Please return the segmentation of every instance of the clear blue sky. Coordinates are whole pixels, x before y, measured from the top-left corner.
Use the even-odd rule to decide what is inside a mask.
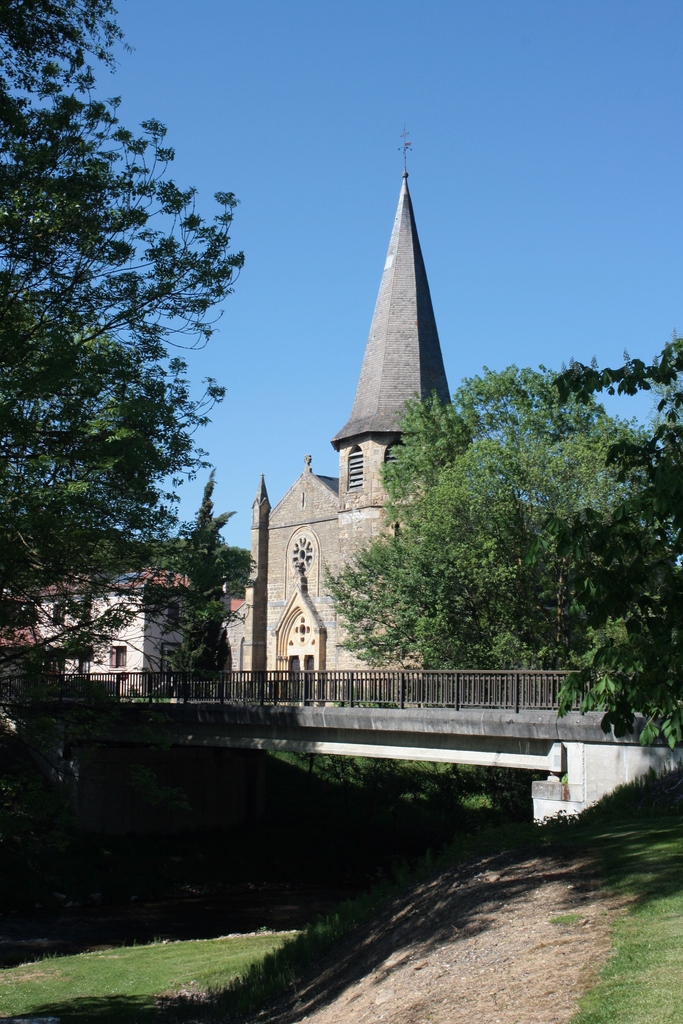
[[[400,133],[405,122],[411,134],[410,183],[451,390],[464,377],[510,364],[558,367],[571,358],[619,364],[624,350],[649,359],[683,323],[683,76],[681,72],[683,6],[680,2],[476,0],[289,0],[131,0],[120,3],[120,22],[134,53],[121,53],[117,75],[100,74],[100,91],[123,98],[122,119],[130,126],[151,115],[165,122],[177,154],[172,176],[199,189],[201,211],[210,215],[214,191],[233,190],[240,200],[233,231],[235,248],[245,250],[246,264],[208,349],[188,356],[194,382],[211,373],[229,390],[200,439],[217,469],[216,507],[238,512],[225,532],[230,542],[249,545],[249,509],[262,471],[273,503],[280,499],[311,452],[315,471],[336,475],[336,456],[328,441],[349,416],[401,182]],[[191,517],[199,500],[200,483],[184,487],[182,512]],[[624,414],[647,413],[643,402],[619,406]]]

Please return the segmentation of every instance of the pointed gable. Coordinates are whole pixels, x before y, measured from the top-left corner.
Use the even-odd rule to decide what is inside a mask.
[[[275,507],[270,515],[270,527],[275,528],[283,526],[298,525],[335,518],[338,512],[338,478],[319,476],[312,472],[308,455],[307,461],[303,472]]]
[[[417,233],[405,172],[397,210],[350,420],[331,442],[338,450],[346,440],[370,433],[396,433],[406,401],[417,395],[424,400],[434,391],[442,403],[450,402],[450,397],[426,273]]]

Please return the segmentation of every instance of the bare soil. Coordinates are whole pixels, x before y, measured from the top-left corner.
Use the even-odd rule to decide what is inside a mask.
[[[447,872],[393,900],[378,919],[354,931],[320,960],[308,977],[294,984],[288,996],[254,1019],[272,1024],[375,1024],[561,1024],[570,1020],[580,997],[610,954],[610,922],[622,906],[615,896],[603,890],[589,858],[526,851],[486,858]]]

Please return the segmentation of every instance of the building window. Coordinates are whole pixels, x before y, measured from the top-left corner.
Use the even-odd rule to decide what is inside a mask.
[[[176,602],[169,605],[166,610],[166,616],[168,624],[177,624],[180,619],[180,604]]]
[[[294,628],[294,632],[299,643],[303,644],[307,643],[307,634],[310,634],[311,630],[310,625],[307,625],[305,617],[301,617],[299,623]]]
[[[60,651],[50,651],[47,656],[47,669],[49,673],[62,674],[65,672],[66,662],[66,658],[64,653]]]
[[[292,550],[292,561],[295,572],[299,573],[302,575],[307,575],[311,567],[314,556],[314,550],[311,541],[305,536],[301,536],[296,540]]]
[[[115,646],[110,649],[110,667],[115,668],[122,668],[126,667],[127,661],[127,646]]]
[[[392,463],[396,462],[396,444],[393,444],[386,447],[384,454],[384,463]]]
[[[363,453],[359,446],[355,446],[351,451],[348,458],[348,490],[362,489],[364,480],[363,465]]]
[[[91,652],[85,652],[78,655],[77,662],[77,668],[78,674],[85,675],[89,674],[91,670]]]
[[[165,643],[161,646],[160,669],[163,672],[169,672],[173,671],[173,666],[172,661],[174,652],[178,649],[179,645],[171,643]]]
[[[55,625],[63,625],[65,622],[65,607],[63,603],[59,602],[55,602],[52,607],[52,623]]]

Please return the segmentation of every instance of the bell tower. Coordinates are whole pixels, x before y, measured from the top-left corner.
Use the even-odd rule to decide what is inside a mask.
[[[342,551],[360,540],[369,539],[379,531],[385,497],[381,474],[382,464],[392,458],[391,447],[400,441],[400,422],[407,401],[413,398],[426,399],[434,392],[444,405],[450,397],[426,273],[417,232],[408,184],[408,173],[404,170],[398,205],[351,415],[348,421],[331,441],[340,456],[339,502]]]

